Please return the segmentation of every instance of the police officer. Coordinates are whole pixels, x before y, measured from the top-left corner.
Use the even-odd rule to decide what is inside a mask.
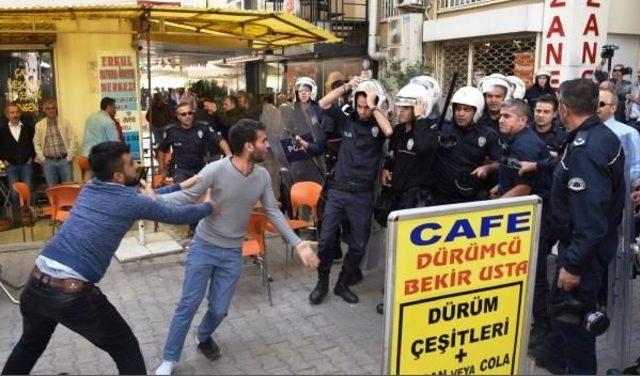
[[[431,188],[433,204],[444,204],[473,201],[488,198],[488,192],[483,189],[483,181],[491,175],[496,175],[498,170],[498,159],[500,155],[500,147],[497,133],[488,127],[481,126],[477,123],[483,112],[484,104],[484,99],[480,91],[473,87],[463,87],[454,94],[451,101],[454,114],[453,121],[442,124],[440,131],[440,140],[434,170]]]
[[[361,80],[358,76],[342,87],[334,90],[320,100],[319,104],[325,111],[325,115],[334,119],[337,125],[343,129],[343,135],[336,166],[328,184],[327,200],[318,247],[320,262],[318,269],[318,283],[309,296],[311,304],[320,304],[328,292],[329,275],[333,259],[333,245],[335,241],[336,231],[345,215],[350,223],[349,249],[343,260],[342,270],[333,292],[349,303],[358,303],[358,297],[349,287],[347,283],[348,278],[360,265],[370,233],[374,194],[374,187],[383,153],[383,145],[387,137],[393,133],[393,128],[386,116],[377,106],[384,102],[384,90],[376,80]],[[336,99],[350,88],[354,88],[354,106],[357,110],[349,116],[332,104]]]
[[[557,159],[560,149],[566,138],[566,133],[559,125],[554,122],[557,114],[558,102],[555,95],[544,95],[536,99],[534,110],[533,129],[537,134],[545,143],[552,157]]]
[[[394,128],[394,132],[390,140],[389,151],[385,161],[381,175],[382,186],[387,187],[381,207],[376,207],[376,220],[385,228],[389,211],[429,205],[428,185],[432,177],[438,143],[437,133],[430,127],[436,122],[429,117],[440,94],[440,87],[436,80],[428,76],[420,76],[413,79],[398,92],[395,99],[396,117],[398,124]]]
[[[552,285],[550,305],[552,316],[551,330],[544,344],[536,348],[533,353],[537,363],[553,372],[576,374],[595,374],[597,370],[594,335],[584,323],[592,323],[586,319],[600,316],[592,314],[596,309],[598,293],[602,286],[602,275],[615,253],[618,245],[618,226],[621,221],[625,198],[624,151],[616,135],[601,122],[596,115],[599,95],[598,88],[592,81],[577,79],[561,83],[559,98],[559,113],[562,122],[569,131],[567,142],[562,152],[560,162],[555,169],[551,193],[551,202],[554,232],[559,236],[558,254],[555,280]]]
[[[477,122],[479,125],[488,127],[498,133],[499,133],[499,123],[501,104],[510,97],[511,85],[506,76],[499,74],[492,74],[492,75],[485,77],[482,81],[479,88],[484,96],[485,106],[482,115]]]
[[[551,171],[543,170],[520,175],[518,172],[520,163],[526,161],[535,162],[548,160],[551,156],[545,144],[528,125],[529,107],[525,101],[520,99],[509,99],[502,104],[500,122],[500,130],[503,136],[503,154],[500,161],[498,185],[496,191],[492,196],[506,198],[535,194],[543,199],[543,207],[541,219],[541,227],[538,251],[533,304],[533,312],[534,322],[529,341],[530,349],[542,342],[549,328],[549,319],[547,313],[547,300],[549,288],[549,283],[547,277],[547,258],[555,241],[554,237],[550,235],[551,220],[548,200],[551,183]]]
[[[174,123],[167,127],[164,137],[159,149],[162,153],[172,152],[170,167],[170,173],[176,183],[181,182],[191,177],[204,167],[206,152],[214,152],[221,149],[228,157],[231,153],[228,145],[211,126],[206,125],[201,122],[194,122],[194,116],[195,114],[190,104],[186,103],[181,103],[176,109],[176,114],[179,124]],[[165,158],[160,158],[160,168],[162,173],[166,172],[166,167],[163,162]]]

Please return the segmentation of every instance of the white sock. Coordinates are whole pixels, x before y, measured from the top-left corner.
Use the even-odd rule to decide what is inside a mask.
[[[156,369],[155,374],[156,375],[170,375],[172,374],[175,363],[176,362],[171,361],[163,360],[160,366]]]

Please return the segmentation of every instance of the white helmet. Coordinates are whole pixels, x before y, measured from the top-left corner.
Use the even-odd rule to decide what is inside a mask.
[[[526,85],[523,80],[516,76],[508,76],[507,78],[508,80],[511,85],[511,97],[517,99],[524,99],[526,92]]]
[[[359,82],[353,91],[353,107],[357,109],[356,95],[361,92],[366,92],[370,90],[375,90],[378,98],[378,106],[383,106],[386,100],[386,95],[385,90],[381,83],[377,80],[373,79],[364,79]]]
[[[499,74],[494,74],[484,77],[480,83],[479,89],[480,89],[483,95],[490,91],[494,89],[496,86],[500,86],[506,88],[506,94],[505,99],[509,98],[511,91],[511,86],[506,76]]]
[[[317,86],[314,80],[308,77],[301,77],[296,80],[296,81],[294,85],[294,89],[297,93],[298,92],[301,86],[306,85],[310,87],[311,89],[311,100],[315,100],[317,95]]]
[[[422,98],[427,106],[425,115],[427,116],[431,113],[436,102],[440,95],[440,87],[437,81],[433,78],[429,76],[419,76],[410,80],[410,82],[399,90],[394,101],[396,106],[409,106],[413,107],[416,103],[416,98]]]
[[[540,69],[536,72],[535,76],[536,78],[540,76],[547,76],[550,80],[551,76],[551,73],[548,71],[544,69]]]
[[[481,91],[474,87],[470,86],[466,86],[459,89],[455,92],[451,100],[452,106],[456,104],[461,104],[471,106],[476,109],[473,119],[473,123],[477,123],[481,116],[482,116],[485,105],[484,97]]]

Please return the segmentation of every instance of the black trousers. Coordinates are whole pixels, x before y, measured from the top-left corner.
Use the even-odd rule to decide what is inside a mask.
[[[87,291],[75,293],[66,293],[43,284],[32,276],[21,296],[20,310],[23,317],[23,334],[10,355],[1,374],[29,374],[46,347],[58,323],[63,325],[82,336],[98,347],[107,352],[115,361],[120,374],[146,374],[145,364],[136,338],[128,325],[118,312],[97,287]]]
[[[318,247],[318,254],[320,261],[318,272],[320,276],[328,276],[334,259],[334,251],[339,228],[344,218],[348,219],[350,229],[348,239],[348,250],[343,260],[342,271],[346,277],[354,275],[357,271],[363,258],[370,233],[373,207],[373,192],[364,192],[358,193],[346,192],[330,188],[325,209]]]

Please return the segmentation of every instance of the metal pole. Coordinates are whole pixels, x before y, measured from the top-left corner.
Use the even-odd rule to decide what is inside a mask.
[[[146,34],[146,50],[148,97],[147,113],[150,144],[149,148],[151,179],[151,185],[153,185],[155,175],[154,152],[154,141],[153,124],[153,120],[151,106],[152,99],[151,98],[152,87],[151,80],[151,71],[150,66],[151,62],[150,53],[150,41],[151,23],[149,10],[145,10]],[[144,227],[142,224],[139,228],[140,234],[140,238],[142,245],[146,242],[144,239]],[[158,232],[158,222],[154,220],[154,232]]]

